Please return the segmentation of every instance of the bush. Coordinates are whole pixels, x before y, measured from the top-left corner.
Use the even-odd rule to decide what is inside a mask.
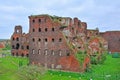
[[[97,65],[98,63],[98,61],[96,57],[92,56],[91,55],[90,60],[91,64],[93,64]]]

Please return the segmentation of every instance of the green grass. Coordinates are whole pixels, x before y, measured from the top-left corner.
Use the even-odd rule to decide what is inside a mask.
[[[120,58],[112,58],[112,55],[107,55],[107,57],[106,61],[102,64],[95,65],[91,65],[92,69],[89,72],[81,73],[68,72],[53,70],[48,70],[46,74],[43,76],[43,80],[90,80],[91,77],[94,80],[120,80]],[[17,76],[16,75],[20,67],[19,66],[19,62],[23,62],[22,65],[27,65],[28,61],[28,59],[27,58],[17,57],[8,56],[6,57],[0,58],[0,80],[19,80]]]
[[[22,61],[24,66],[25,65],[28,63],[28,59],[26,58],[17,57],[7,56],[8,57],[0,58],[0,80],[15,80],[16,77],[14,76],[19,68],[21,68],[19,66],[19,62]]]

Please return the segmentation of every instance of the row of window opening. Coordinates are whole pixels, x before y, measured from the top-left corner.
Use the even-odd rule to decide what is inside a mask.
[[[46,38],[43,40],[46,42],[48,42],[48,39]],[[55,42],[55,39],[53,38],[50,40],[53,42]],[[62,38],[59,38],[59,42],[62,42]],[[41,42],[41,39],[39,37],[38,42]],[[33,38],[32,41],[35,42],[35,38]]]
[[[48,49],[44,50],[44,55],[48,55],[48,50],[46,50]],[[61,55],[62,57],[62,51],[60,49],[58,53],[60,57]],[[55,51],[53,50],[51,50],[51,55],[55,55]],[[35,50],[33,48],[32,50],[32,54],[35,54]],[[67,51],[66,56],[70,56],[70,53],[68,52]],[[41,54],[41,49],[39,49],[38,52],[38,54]]]
[[[40,27],[38,30],[38,32],[41,32],[42,31]],[[53,28],[50,30],[54,32],[56,30]],[[45,28],[45,32],[49,31],[48,30],[48,28]],[[33,27],[32,32],[35,32],[35,29]]]

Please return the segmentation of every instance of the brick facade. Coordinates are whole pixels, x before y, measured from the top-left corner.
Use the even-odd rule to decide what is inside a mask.
[[[87,67],[87,66],[90,62],[90,55],[94,55],[94,53],[102,54],[107,48],[107,41],[100,37],[98,29],[94,30],[87,30],[87,23],[83,22],[81,22],[78,18],[62,17],[46,15],[32,15],[30,16],[29,17],[29,31],[27,34],[23,33],[22,32],[22,27],[18,25],[19,26],[16,26],[13,34],[11,37],[11,41],[12,49],[11,51],[12,55],[23,56],[28,56],[29,54],[29,58],[30,64],[34,64],[41,65],[45,66],[47,68],[64,70],[73,71],[84,71]],[[83,62],[83,64],[79,63],[75,55],[79,51],[86,52]]]

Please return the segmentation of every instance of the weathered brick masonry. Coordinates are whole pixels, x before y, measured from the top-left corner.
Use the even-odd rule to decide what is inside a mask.
[[[104,51],[113,49],[113,47],[109,47],[113,44],[109,44],[109,39],[106,39],[107,33],[101,34],[99,31],[99,29],[92,30],[88,30],[87,28],[87,24],[88,23],[82,22],[77,18],[71,19],[73,18],[67,17],[62,17],[46,15],[33,15],[29,16],[29,31],[27,34],[23,33],[22,32],[22,27],[18,25],[19,26],[15,26],[15,29],[13,34],[11,37],[11,41],[12,49],[11,51],[12,55],[17,56],[27,56],[29,55],[30,64],[42,65],[46,67],[46,68],[57,69],[72,71],[84,71],[90,63],[90,56],[98,54],[99,55],[104,53]],[[75,56],[79,51],[84,52],[86,53],[83,60],[83,64],[81,64]],[[115,47],[120,47],[118,46],[117,46]]]

